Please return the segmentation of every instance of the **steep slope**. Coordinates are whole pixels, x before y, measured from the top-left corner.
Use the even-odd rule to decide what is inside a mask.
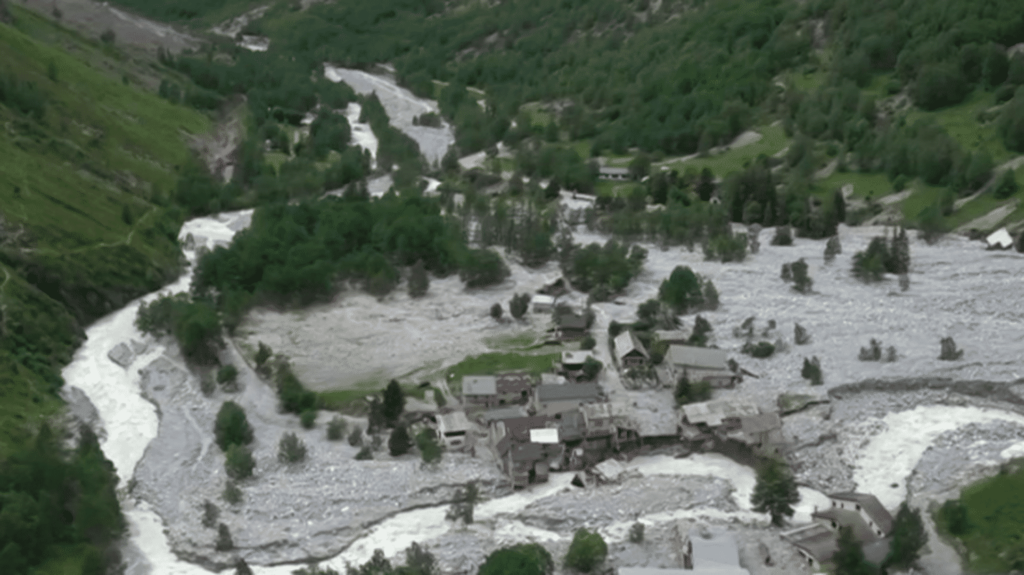
[[[135,71],[145,69],[108,46],[99,46],[52,25],[33,14],[12,6],[14,25],[0,25],[0,124],[4,125],[0,145],[0,334],[0,454],[57,407],[51,392],[60,386],[59,372],[81,337],[81,326],[176,276],[180,256],[174,239],[181,217],[169,200],[177,180],[175,168],[191,157],[185,136],[209,130],[210,120],[196,112],[172,105],[140,89]]]

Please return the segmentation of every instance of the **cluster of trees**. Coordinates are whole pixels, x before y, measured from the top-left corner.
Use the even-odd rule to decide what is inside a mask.
[[[277,204],[257,209],[250,228],[239,233],[229,247],[220,247],[200,258],[192,287],[197,294],[216,294],[216,300],[227,317],[237,318],[250,304],[264,302],[302,305],[332,295],[344,279],[357,282],[372,294],[388,294],[400,280],[399,268],[422,263],[426,270],[443,277],[457,269],[469,288],[501,282],[509,273],[498,253],[467,249],[456,226],[443,216],[436,201],[416,196],[401,198],[389,195],[378,201],[333,198],[290,205]]]
[[[126,528],[116,492],[118,479],[112,464],[104,457],[94,432],[82,427],[77,448],[70,450],[64,448],[62,439],[44,424],[31,439],[8,453],[0,470],[0,564],[6,574],[25,575],[36,572],[35,568],[70,545],[81,545],[86,548],[82,572],[88,574],[103,573],[109,567],[115,567],[121,561],[115,545]]]
[[[885,273],[904,275],[909,272],[910,262],[909,240],[905,231],[902,227],[890,237],[888,232],[883,236],[872,238],[866,250],[855,253],[853,259],[853,274],[863,282],[873,282],[880,281]]]
[[[675,266],[669,278],[663,281],[659,289],[659,299],[668,305],[678,314],[685,314],[700,311],[717,309],[719,305],[719,294],[712,281],[696,273],[687,266]]]
[[[218,359],[217,353],[223,342],[221,335],[221,323],[217,310],[210,301],[203,299],[193,299],[187,292],[169,296],[163,296],[149,303],[140,304],[136,320],[137,327],[143,332],[158,335],[173,335],[186,358],[198,364],[205,365],[217,363]]]
[[[584,247],[574,244],[564,245],[560,255],[562,271],[571,284],[578,290],[589,293],[595,301],[605,301],[623,290],[640,271],[647,256],[647,251],[637,245],[628,246],[615,240],[609,240],[604,246],[594,243]]]
[[[493,200],[483,195],[476,195],[471,199],[467,198],[462,214],[463,230],[473,228],[476,233],[474,239],[484,247],[499,245],[518,256],[526,266],[537,267],[547,262],[556,252],[552,236],[557,227],[556,213],[549,209],[545,209],[537,199],[528,197],[507,199],[503,197]]]

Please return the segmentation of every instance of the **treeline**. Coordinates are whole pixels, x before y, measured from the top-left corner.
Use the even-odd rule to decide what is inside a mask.
[[[286,305],[301,305],[333,295],[343,281],[351,281],[377,296],[389,293],[401,279],[401,269],[422,261],[426,269],[441,277],[460,271],[475,287],[503,280],[508,272],[499,256],[487,250],[468,249],[457,224],[441,214],[438,202],[418,195],[399,196],[388,194],[372,203],[364,197],[330,198],[293,204],[276,204],[256,209],[250,228],[237,233],[230,247],[219,247],[201,258],[193,282],[193,292],[198,295],[215,294],[219,306],[231,319],[253,303],[269,302]]]
[[[89,575],[105,573],[108,567],[120,564],[120,557],[114,545],[126,528],[116,493],[117,477],[110,462],[102,454],[95,434],[83,427],[77,448],[69,451],[62,447],[62,440],[45,424],[32,439],[11,452],[0,467],[0,562],[6,575],[28,575],[68,545],[82,545],[86,547],[81,573]]]

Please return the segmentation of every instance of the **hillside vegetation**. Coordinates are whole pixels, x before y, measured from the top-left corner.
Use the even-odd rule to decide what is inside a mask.
[[[41,425],[62,408],[57,393],[63,383],[60,372],[82,340],[84,325],[175,278],[181,267],[176,235],[184,214],[171,200],[178,184],[178,168],[192,158],[185,139],[209,130],[211,120],[198,112],[170,104],[142,88],[155,78],[138,76],[150,66],[130,61],[113,47],[86,40],[15,6],[7,7],[14,23],[0,25],[0,120],[4,134],[0,139],[0,461],[0,491],[6,492],[0,504],[5,519],[0,547],[5,573],[22,573],[37,565],[40,573],[75,572],[84,560],[87,569],[115,560],[104,552],[124,524],[113,492],[116,478],[90,435],[75,454],[66,454]],[[44,474],[45,483],[29,479]]]

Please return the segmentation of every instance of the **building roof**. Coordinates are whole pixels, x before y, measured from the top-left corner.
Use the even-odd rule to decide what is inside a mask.
[[[644,358],[649,359],[649,355],[643,345],[631,330],[625,330],[614,338],[614,345],[616,353],[619,358],[623,358],[632,353],[637,352],[641,354]]]
[[[986,237],[986,242],[989,247],[998,247],[1003,249],[1007,249],[1013,246],[1013,239],[1005,227],[1004,227]]]
[[[599,169],[599,173],[604,174],[625,175],[629,175],[629,169],[624,167],[619,167],[601,166]]]
[[[828,562],[838,549],[836,533],[821,523],[812,523],[812,524],[782,533],[783,538],[789,540],[792,544],[808,553],[820,563]]]
[[[600,395],[600,390],[598,384],[594,383],[586,383],[584,384],[550,385],[541,385],[536,388],[536,394],[537,400],[541,402],[556,401],[579,400],[592,400],[597,399]]]
[[[560,329],[574,329],[585,330],[587,327],[587,322],[585,317],[571,313],[559,315],[556,319],[556,323]]]
[[[567,383],[567,379],[563,376],[558,374],[550,373],[543,373],[540,377],[540,381],[542,385],[561,385]]]
[[[751,435],[768,432],[777,429],[781,429],[781,421],[777,413],[773,412],[754,415],[744,416],[740,418],[742,430],[745,434]]]
[[[689,335],[686,331],[680,330],[655,330],[654,333],[658,340],[668,342],[684,342],[689,340]]]
[[[698,530],[691,530],[690,535],[690,541],[693,547],[693,567],[717,565],[740,568],[738,549],[735,536],[727,532],[709,532],[703,533]]]
[[[438,415],[437,418],[439,428],[444,430],[444,432],[463,431],[470,429],[471,425],[468,419],[463,411],[454,411],[452,412]]]
[[[521,442],[529,442],[529,430],[546,428],[553,422],[553,418],[546,416],[535,416],[531,417],[510,418],[499,422],[504,425],[507,435]]]
[[[667,356],[669,363],[673,365],[706,369],[714,369],[727,370],[727,363],[728,355],[726,351],[718,349],[679,345],[670,345]]]
[[[689,423],[695,425],[699,423],[704,423],[710,426],[720,426],[725,418],[741,418],[745,416],[755,415],[759,412],[757,406],[751,403],[742,401],[715,400],[704,402],[688,404],[682,407],[685,419]]]
[[[496,377],[488,375],[474,375],[470,376],[464,376],[462,383],[462,389],[463,395],[468,396],[496,395],[497,391]]]
[[[531,303],[535,305],[548,305],[553,306],[555,302],[555,297],[549,295],[541,294],[534,294],[531,299]]]
[[[480,416],[485,423],[489,423],[502,420],[524,417],[527,417],[527,412],[525,408],[521,406],[511,406],[487,411],[482,413]]]
[[[655,568],[645,567],[620,567],[618,570],[618,575],[693,575],[696,571],[680,569]]]
[[[882,530],[886,534],[891,532],[893,525],[893,518],[889,512],[874,495],[855,492],[842,492],[828,495],[832,499],[855,502],[860,505],[866,512]]]
[[[812,513],[812,518],[834,522],[837,527],[847,527],[851,528],[855,539],[862,543],[873,543],[881,538],[872,530],[857,511],[850,509],[828,508]]]
[[[590,351],[562,351],[561,361],[563,365],[576,365],[583,364],[588,357],[593,357],[593,353]]]
[[[495,376],[496,384],[496,391],[499,394],[514,393],[519,393],[523,391],[529,391],[532,387],[532,378],[527,372],[514,372],[512,373],[500,374]]]
[[[553,444],[559,443],[559,428],[534,428],[529,430],[530,443]]]

